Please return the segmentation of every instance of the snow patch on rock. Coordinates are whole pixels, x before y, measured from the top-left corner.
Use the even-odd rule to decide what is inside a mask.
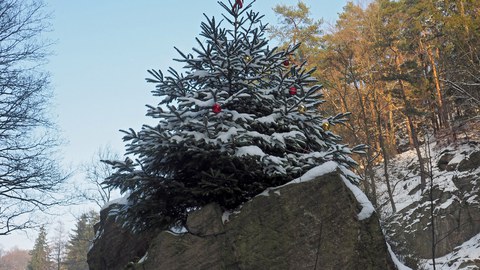
[[[127,205],[128,203],[128,195],[125,195],[125,196],[112,200],[108,202],[102,207],[100,211],[106,209],[112,205],[116,204],[119,205]]]
[[[386,242],[388,250],[392,259],[394,263],[397,268],[397,270],[412,270],[412,269],[404,265],[397,257],[392,250],[390,245],[387,243]]]
[[[350,190],[355,197],[358,203],[362,206],[362,210],[358,214],[358,219],[363,220],[369,218],[375,211],[374,207],[362,190],[343,175],[354,176],[353,172],[333,161],[329,161],[322,164],[311,169],[304,174],[300,177],[293,180],[283,185],[276,187],[268,188],[257,196],[269,196],[270,191],[274,191],[277,195],[281,195],[278,189],[288,185],[302,183],[306,182],[311,181],[321,176],[340,170],[342,173],[341,177],[344,183]]]
[[[465,265],[470,262],[479,261],[480,259],[480,234],[478,234],[472,238],[461,245],[455,248],[454,251],[444,256],[437,258],[435,263],[436,269],[448,270],[465,269],[479,269],[474,266],[471,268]],[[428,270],[433,269],[433,260],[424,260],[422,263],[422,268]],[[459,268],[463,264],[465,267]]]
[[[375,211],[374,207],[365,194],[361,191],[359,187],[351,183],[348,179],[343,176],[342,177],[342,178],[345,184],[351,191],[354,195],[358,202],[362,207],[362,209],[358,215],[358,220],[363,220],[371,217],[371,216]]]

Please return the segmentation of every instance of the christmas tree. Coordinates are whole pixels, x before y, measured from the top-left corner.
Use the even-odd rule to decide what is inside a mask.
[[[321,112],[322,96],[321,87],[311,75],[314,70],[306,70],[303,63],[296,63],[292,57],[298,46],[282,50],[270,47],[265,36],[267,25],[262,23],[263,16],[252,10],[252,3],[244,5],[243,0],[219,4],[226,10],[221,21],[206,16],[206,22],[201,23],[203,41],[197,38],[198,46],[190,55],[177,50],[186,71],[180,73],[170,67],[166,76],[161,71],[149,70],[151,77],[147,81],[156,85],[153,95],[161,98],[158,106],[148,106],[147,115],[159,120],[156,126],[144,125],[139,132],[132,129],[125,131],[126,154],[135,158],[122,161],[108,161],[117,171],[104,182],[128,194],[129,203],[119,211],[128,227],[141,230],[153,227],[165,227],[184,224],[188,212],[214,201],[226,209],[232,209],[269,187],[280,185],[300,176],[308,170],[327,161],[337,161],[341,167],[350,167],[357,164],[349,155],[363,147],[351,149],[339,143],[341,138],[330,131],[330,127],[343,123],[348,115],[341,113],[332,117],[325,117]],[[359,179],[349,177],[354,183]]]

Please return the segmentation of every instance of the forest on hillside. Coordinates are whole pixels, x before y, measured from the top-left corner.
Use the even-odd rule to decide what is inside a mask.
[[[376,202],[373,166],[384,164],[386,185],[390,186],[387,168],[390,158],[408,149],[415,149],[419,161],[423,187],[426,180],[425,164],[420,147],[427,133],[446,143],[454,141],[480,116],[480,2],[473,0],[412,1],[375,0],[366,5],[347,3],[334,26],[324,26],[321,21],[311,17],[309,7],[301,1],[293,7],[279,5],[274,9],[278,16],[280,24],[271,28],[272,36],[278,38],[286,46],[301,43],[300,49],[292,57],[292,61],[299,64],[306,60],[311,67],[317,67],[315,75],[324,85],[326,103],[321,106],[324,111],[352,112],[351,117],[347,124],[335,128],[347,144],[354,145],[365,143],[370,146],[365,156],[360,158],[360,171],[365,181],[362,181],[363,188],[372,201]]]
[[[372,0],[365,4],[349,2],[334,25],[327,25],[319,18],[312,18],[309,7],[300,0],[296,6],[277,5],[274,10],[280,20],[264,29],[280,43],[281,54],[266,54],[260,50],[253,56],[243,54],[247,50],[235,50],[234,59],[238,65],[236,83],[248,85],[247,92],[228,93],[235,102],[228,104],[219,93],[218,99],[226,102],[212,105],[213,95],[199,95],[197,106],[187,105],[185,111],[198,118],[190,130],[199,131],[213,126],[221,145],[207,154],[185,143],[197,140],[181,138],[164,147],[169,151],[156,151],[157,144],[140,145],[137,152],[127,149],[126,155],[136,154],[147,162],[154,161],[151,169],[126,158],[124,170],[105,182],[113,173],[112,168],[96,159],[87,175],[97,185],[101,200],[82,196],[101,205],[109,200],[112,188],[123,187],[125,193],[136,189],[143,180],[146,186],[137,189],[140,204],[145,197],[143,191],[162,191],[165,178],[167,194],[179,192],[167,210],[174,212],[167,225],[175,224],[177,211],[183,214],[213,199],[232,199],[236,193],[241,198],[232,202],[224,200],[224,206],[233,208],[269,186],[285,183],[293,174],[273,170],[264,174],[265,165],[247,156],[253,145],[257,158],[266,149],[280,156],[290,151],[301,158],[289,160],[298,170],[293,172],[300,175],[305,168],[330,159],[325,153],[337,148],[334,159],[354,164],[344,157],[354,152],[346,146],[368,145],[364,155],[353,156],[360,165],[355,170],[364,179],[358,183],[376,207],[379,180],[385,183],[393,212],[395,208],[388,169],[393,158],[400,153],[413,149],[419,164],[420,188],[425,189],[428,181],[426,158],[422,149],[426,136],[432,136],[446,145],[478,128],[480,115],[480,1],[474,0]],[[19,196],[11,198],[11,207],[21,215],[37,209],[44,210],[61,203],[55,198],[58,186],[69,178],[56,167],[55,160],[49,158],[50,148],[58,143],[53,137],[33,143],[24,135],[38,127],[48,128],[50,124],[41,113],[48,84],[40,85],[27,76],[29,84],[19,79],[14,86],[0,86],[6,88],[25,89],[35,102],[24,102],[26,94],[6,102],[4,108],[12,108],[15,129],[11,128],[10,117],[0,115],[0,138],[16,148],[3,150],[2,161],[14,161],[7,164],[8,180],[0,184],[0,195],[9,195],[12,189],[21,191]],[[94,237],[93,225],[99,219],[95,212],[81,216],[72,234],[59,237],[58,246],[49,246],[43,233],[38,237],[33,252],[18,250],[0,254],[0,269],[12,268],[4,262],[22,259],[34,269],[45,263],[52,266],[52,256],[55,266],[70,269],[79,265],[86,268],[86,254]],[[186,88],[203,91],[203,85],[215,85],[217,77],[211,72],[187,73],[186,79],[179,75],[175,83],[167,81],[160,90],[184,94]],[[287,99],[306,103],[283,104],[283,99],[263,98],[264,102],[246,103],[270,89],[277,85]],[[285,127],[270,120],[278,104],[292,107],[287,113],[295,118],[276,118],[291,123]],[[255,128],[244,141],[232,139],[233,131],[246,132],[236,126],[242,117]],[[259,59],[268,60],[282,76],[280,82],[271,79],[263,69],[272,67],[251,64]],[[0,226],[0,235],[33,227],[29,221],[19,226]],[[340,119],[318,118],[306,112],[305,104],[319,110],[321,115],[340,115]],[[153,201],[138,213],[157,217],[158,201]],[[329,147],[321,144],[315,149],[305,135],[320,134]],[[287,134],[278,141],[286,140],[280,148],[267,149],[272,135]],[[293,76],[296,84],[311,90],[307,99],[284,82],[294,82]],[[174,128],[165,130],[150,128],[151,142],[162,132],[171,135],[179,131]],[[256,79],[247,78],[250,74],[265,76],[261,91],[253,91]],[[149,106],[149,116],[166,119],[165,112]],[[22,190],[32,190],[38,196],[44,195],[51,200],[31,199]],[[233,8],[227,7],[235,17],[241,9],[243,1],[235,1]],[[192,59],[185,57],[194,71],[202,71],[209,63],[197,66]],[[154,78],[150,82],[163,83],[163,75],[150,71]],[[270,158],[272,168],[283,168],[278,159]],[[304,119],[313,119],[309,133],[305,131]],[[177,109],[171,106],[173,112],[168,116],[177,121]],[[383,179],[378,179],[378,166],[384,167]],[[32,55],[43,61],[45,56],[34,50]],[[224,156],[218,155],[225,146],[232,147]],[[193,183],[194,189],[183,192],[184,185]],[[170,163],[162,164],[165,153],[169,153]],[[259,30],[246,31],[245,36],[265,30],[260,26]],[[129,140],[141,141],[133,130]],[[238,188],[237,184],[248,177],[251,181]],[[243,39],[235,35],[235,41],[245,47]],[[17,172],[27,167],[26,174],[19,178]],[[314,86],[310,75],[324,86]],[[33,57],[20,54],[19,62]],[[27,154],[24,142],[32,152],[24,157],[17,154]],[[254,122],[261,118],[269,128]],[[159,193],[153,194],[165,201],[166,195]],[[215,55],[204,54],[204,59],[213,59]],[[248,154],[236,155],[241,147]],[[10,78],[17,78],[18,70],[13,71]],[[343,138],[340,145],[333,132]],[[189,154],[192,149],[198,150],[196,157]],[[205,111],[206,118],[200,118],[200,109]],[[10,95],[10,91],[1,90],[0,95]],[[222,110],[231,114],[226,116],[218,115]],[[202,197],[194,202],[191,194]],[[264,40],[259,40],[258,47],[265,46]],[[222,139],[221,132],[228,133],[228,138]],[[231,171],[245,175],[229,176]],[[229,116],[235,121],[221,122]],[[215,32],[205,26],[206,34]],[[0,211],[5,219],[13,217]],[[260,179],[268,179],[268,183],[258,183]],[[240,29],[236,23],[231,23],[234,29]],[[320,102],[320,91],[326,102]],[[33,34],[43,31],[40,26]],[[110,160],[118,157],[99,157]],[[300,167],[298,160],[306,161]],[[108,173],[90,175],[99,171]],[[192,171],[198,175],[192,180]]]

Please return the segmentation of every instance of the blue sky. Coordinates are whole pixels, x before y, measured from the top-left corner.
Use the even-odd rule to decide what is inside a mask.
[[[145,115],[145,104],[157,104],[159,100],[151,96],[150,92],[155,85],[146,84],[144,78],[148,76],[146,69],[160,69],[164,71],[170,66],[179,67],[172,59],[177,57],[174,46],[186,53],[190,52],[200,31],[200,23],[204,20],[203,13],[219,18],[222,11],[216,0],[144,0],[136,1],[126,0],[78,1],[56,0],[44,0],[49,11],[53,13],[52,23],[53,31],[48,35],[55,43],[52,47],[54,53],[45,69],[50,72],[54,94],[52,113],[66,143],[62,150],[64,166],[74,167],[89,160],[100,147],[108,145],[118,153],[123,154],[122,134],[117,130],[132,128],[138,130],[143,123],[152,123]],[[323,18],[327,22],[334,22],[347,0],[303,0],[311,8],[312,18]],[[277,20],[271,8],[278,4],[295,5],[298,0],[258,0],[254,5],[254,9],[266,15],[264,22],[275,24]],[[9,237],[0,237],[0,247],[7,249],[14,246],[30,250],[36,237],[36,233],[29,233],[27,238],[24,234],[16,234]],[[81,175],[76,175],[74,181],[81,181]],[[72,221],[73,217],[66,221],[67,228]]]
[[[173,45],[186,52],[196,45],[194,39],[200,31],[200,22],[204,19],[202,13],[218,16],[222,10],[215,0],[192,0],[180,1],[176,0],[148,1],[81,1],[47,0],[49,7],[54,10],[54,14],[52,39],[58,41],[54,47],[55,54],[47,67],[51,74],[56,96],[55,102],[59,125],[69,143],[65,149],[66,160],[88,159],[100,145],[110,144],[115,149],[122,147],[121,135],[117,129],[138,128],[145,122],[145,103],[154,104],[158,101],[149,94],[153,86],[145,83],[144,78],[148,75],[146,70],[151,68],[165,70],[176,63],[170,59],[177,56]],[[333,20],[341,9],[345,1],[311,1],[305,1],[311,8],[313,16]],[[275,23],[276,19],[271,8],[277,4],[295,5],[297,1],[259,0],[255,5],[256,9],[267,15],[266,20]]]

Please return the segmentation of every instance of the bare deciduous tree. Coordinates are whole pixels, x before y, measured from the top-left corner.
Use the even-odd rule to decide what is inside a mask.
[[[118,154],[113,151],[110,147],[106,146],[100,148],[95,154],[89,162],[83,165],[83,170],[85,174],[86,179],[89,184],[86,188],[82,188],[82,197],[87,200],[96,203],[100,208],[110,201],[112,192],[112,188],[105,187],[102,183],[108,177],[113,174],[114,171],[111,166],[101,161],[108,160],[119,160],[120,158]]]
[[[68,234],[62,221],[58,221],[56,226],[54,230],[54,235],[51,241],[51,256],[54,267],[53,270],[64,270],[66,269],[65,265],[66,253],[67,252],[66,247],[68,239]]]
[[[48,117],[49,101],[51,94],[49,86],[49,75],[42,71],[42,65],[46,63],[49,52],[49,44],[42,38],[42,34],[49,30],[48,15],[44,11],[44,4],[38,0],[0,0],[0,235],[5,235],[17,230],[22,230],[36,226],[32,215],[39,211],[45,211],[51,206],[61,203],[58,192],[66,177],[62,174],[54,157],[55,150],[59,140],[53,136],[55,129]]]

